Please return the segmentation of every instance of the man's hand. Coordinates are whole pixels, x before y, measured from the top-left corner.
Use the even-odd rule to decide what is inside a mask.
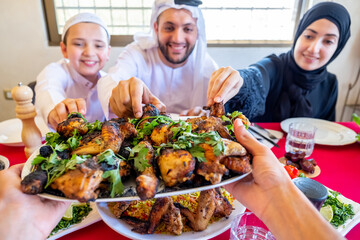
[[[142,104],[152,104],[161,112],[166,112],[166,107],[159,99],[154,96],[143,82],[137,78],[133,77],[128,80],[120,81],[116,87],[112,90],[112,94],[109,100],[110,110],[119,117],[134,117],[139,118],[143,115],[142,108]]]
[[[219,104],[222,100],[225,103],[237,94],[243,84],[243,79],[240,75],[239,72],[230,67],[223,67],[213,72],[210,78],[207,94],[207,106],[212,106],[215,102]]]
[[[86,107],[86,101],[82,98],[75,99],[69,98],[67,98],[61,102],[56,105],[50,112],[48,116],[48,123],[53,127],[51,128],[56,129],[58,124],[64,121],[67,117],[69,113],[74,112],[78,112],[82,114],[83,115],[85,115],[87,110]]]

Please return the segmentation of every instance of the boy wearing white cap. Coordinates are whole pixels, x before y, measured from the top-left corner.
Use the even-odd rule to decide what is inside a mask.
[[[110,37],[105,23],[97,16],[91,13],[80,13],[69,19],[65,24],[60,45],[64,58],[57,62],[47,65],[43,71],[38,75],[35,89],[36,95],[35,105],[44,119],[52,128],[56,129],[57,124],[65,120],[68,114],[72,112],[79,112],[85,115],[86,119],[91,122],[98,120],[102,121],[104,117],[98,98],[97,89],[96,85],[100,77],[105,76],[105,73],[101,70],[109,59],[110,47],[109,43]]]
[[[98,86],[99,98],[106,117],[111,118],[113,113],[119,117],[130,116],[140,117],[142,113],[141,103],[152,103],[161,110],[165,110],[170,113],[178,113],[206,104],[206,91],[211,74],[217,69],[217,65],[207,52],[206,47],[205,25],[201,10],[197,7],[202,1],[194,0],[157,0],[154,2],[150,26],[151,30],[150,34],[135,34],[133,43],[129,44],[119,56],[116,66],[110,68],[108,75],[99,80]]]

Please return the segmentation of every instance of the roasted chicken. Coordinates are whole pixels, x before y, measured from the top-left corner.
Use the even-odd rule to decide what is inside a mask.
[[[111,207],[112,211],[117,218],[120,218],[126,222],[130,225],[135,227],[131,230],[143,234],[153,234],[161,222],[164,222],[166,230],[171,233],[179,236],[182,232],[183,226],[180,210],[176,208],[171,197],[167,197],[163,198],[157,198],[155,202],[152,207],[150,214],[146,222],[134,217],[127,216],[123,216],[123,210],[128,204],[121,202]]]
[[[179,208],[182,215],[184,215],[189,221],[188,225],[195,231],[202,231],[206,229],[209,223],[209,222],[215,211],[216,206],[215,199],[215,191],[213,189],[207,190],[201,192],[199,197],[197,209],[193,212],[191,212],[188,208],[184,207],[180,204],[175,204],[175,206]]]
[[[181,214],[185,216],[188,220],[188,225],[195,231],[202,231],[206,229],[212,216],[223,217],[227,217],[231,214],[232,210],[232,206],[225,197],[223,197],[218,189],[211,189],[209,190],[201,191],[198,201],[198,205],[195,211],[193,213],[187,208],[178,203],[175,203],[175,206],[180,209]]]
[[[180,150],[170,149],[164,149],[161,153],[157,160],[157,163],[163,180],[166,186],[173,187],[192,179],[194,176],[193,172],[195,168],[196,161],[188,151],[179,149]]]
[[[100,168],[96,161],[96,157],[93,157],[80,164],[78,164],[74,170],[69,170],[61,176],[54,180],[51,184],[51,188],[59,190],[64,193],[65,197],[72,199],[76,199],[80,202],[85,202],[92,201],[96,199],[98,193],[95,191],[98,187],[100,183],[103,179],[102,176],[103,172]]]
[[[72,114],[70,114],[66,120],[58,124],[57,129],[56,129],[59,134],[67,138],[73,136],[75,129],[81,135],[83,135],[87,133],[88,132],[88,128],[86,122],[81,116],[80,114],[74,113]]]
[[[230,170],[238,174],[243,174],[248,172],[251,170],[250,161],[250,156],[242,145],[236,142],[225,139],[221,139],[224,143],[225,149],[224,153],[217,156],[214,153],[213,147],[206,143],[200,144],[200,147],[204,149],[204,154],[207,162],[199,162],[197,166],[196,173],[204,177],[208,181],[214,184],[221,182],[222,176],[228,174]]]
[[[43,192],[45,186],[48,178],[46,172],[42,170],[38,170],[33,172],[32,172],[24,178],[21,182],[21,188],[24,193],[31,194],[37,194]]]
[[[82,155],[86,155],[88,154],[92,155],[96,155],[110,148],[114,153],[118,152],[124,139],[131,137],[136,135],[136,131],[134,125],[128,122],[118,122],[113,120],[111,121],[107,121],[102,124],[101,134],[97,133],[91,133],[90,136],[84,136],[80,143],[79,147],[74,150],[72,154]]]
[[[226,138],[231,140],[233,139],[230,134],[227,128],[223,124],[222,120],[220,118],[214,117],[210,117],[202,116],[204,117],[193,118],[187,119],[186,122],[188,122],[192,124],[192,131],[198,133],[217,131],[222,138]]]
[[[142,200],[149,199],[154,197],[156,193],[158,184],[158,179],[155,173],[155,171],[153,165],[154,153],[155,155],[154,150],[152,146],[149,142],[145,141],[142,141],[138,144],[141,144],[145,146],[148,150],[148,151],[145,157],[146,164],[149,166],[145,168],[145,170],[141,172],[137,168],[138,175],[136,179],[136,188],[138,195]]]

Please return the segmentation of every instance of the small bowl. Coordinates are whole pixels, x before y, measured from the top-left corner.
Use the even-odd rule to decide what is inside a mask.
[[[9,166],[9,160],[4,156],[0,155],[0,170],[4,170],[8,168]],[[2,168],[3,167],[5,168]]]
[[[320,183],[312,179],[308,178],[299,177],[292,180],[293,182],[305,195],[313,204],[319,211],[321,207],[328,196],[328,191],[326,187]]]

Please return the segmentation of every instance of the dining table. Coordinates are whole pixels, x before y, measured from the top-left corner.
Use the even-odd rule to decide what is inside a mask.
[[[323,145],[316,144],[313,151],[311,158],[315,159],[321,171],[320,175],[313,178],[327,187],[340,193],[346,197],[360,204],[360,192],[359,188],[360,180],[360,143],[357,141],[351,144],[337,146]],[[104,221],[101,220],[88,226],[70,233],[60,238],[62,240],[68,239],[75,240],[122,239],[130,239],[111,229]],[[0,144],[0,154],[8,158],[10,162],[10,166],[15,164],[24,163],[27,159],[24,153],[24,147],[17,147]],[[284,157],[285,151],[286,133],[284,132],[283,136],[278,142],[279,148],[273,146],[271,149],[277,158]],[[358,224],[349,231],[345,237],[350,240],[360,239],[360,225]],[[279,123],[258,123],[262,128],[282,131]],[[354,122],[340,122],[338,123],[353,130],[358,134],[360,131],[360,127]],[[229,239],[230,233],[228,227],[224,232],[210,239],[216,240]],[[143,238],[146,239],[146,234]]]

